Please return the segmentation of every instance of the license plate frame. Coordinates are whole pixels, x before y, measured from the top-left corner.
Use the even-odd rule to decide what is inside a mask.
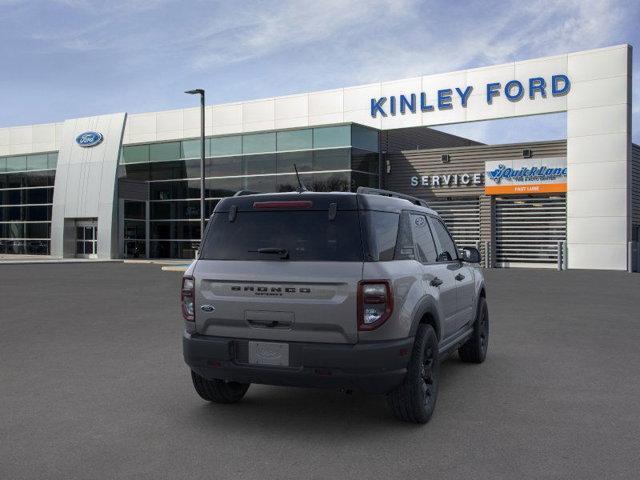
[[[248,350],[248,363],[254,365],[260,365],[284,367],[290,367],[289,350],[289,343],[279,342],[249,341]]]

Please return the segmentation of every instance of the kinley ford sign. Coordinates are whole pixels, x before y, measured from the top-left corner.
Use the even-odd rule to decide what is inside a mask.
[[[547,157],[536,159],[522,159],[491,161],[485,162],[485,173],[461,173],[415,176],[410,177],[410,186],[415,187],[430,187],[434,189],[445,187],[484,186],[485,195],[530,194],[539,193],[566,192],[567,170],[566,157]]]
[[[458,104],[465,109],[474,88],[472,84],[463,89],[459,87],[442,89],[432,92],[413,93],[387,97],[371,98],[370,103],[370,114],[375,119],[379,114],[383,117],[395,116],[398,112],[403,115],[407,113],[415,114],[417,112],[431,112],[436,109],[441,110],[453,109]],[[566,95],[570,91],[571,85],[569,78],[563,74],[551,75],[550,81],[542,77],[531,77],[524,83],[518,80],[512,80],[503,85],[498,82],[488,83],[483,86],[484,93],[483,98],[488,105],[492,104],[494,98],[503,95],[511,102],[519,102],[527,93],[529,100],[535,100],[541,98],[546,98],[549,94],[554,97]]]

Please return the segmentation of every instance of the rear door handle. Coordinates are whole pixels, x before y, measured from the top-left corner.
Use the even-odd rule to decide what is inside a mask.
[[[459,273],[455,276],[455,280],[460,281],[461,281],[466,278],[465,277],[464,275]]]
[[[430,281],[430,285],[435,287],[439,287],[443,282],[442,280],[437,277],[436,277]]]

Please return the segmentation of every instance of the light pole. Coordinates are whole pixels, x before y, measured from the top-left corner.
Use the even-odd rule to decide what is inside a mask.
[[[202,240],[204,235],[205,225],[205,89],[192,89],[184,92],[192,95],[196,94],[200,95],[201,111],[201,143],[200,184],[200,224],[201,230],[199,251],[201,251],[202,247]]]

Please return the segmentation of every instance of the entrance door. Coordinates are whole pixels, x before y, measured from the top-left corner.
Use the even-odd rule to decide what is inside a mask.
[[[558,258],[558,241],[566,241],[566,226],[567,222],[566,199],[564,193],[551,196],[511,196],[499,197],[495,198],[496,212],[496,254],[497,266],[506,267],[556,267]]]
[[[97,258],[97,221],[81,221],[76,223],[76,257],[87,258]]]

